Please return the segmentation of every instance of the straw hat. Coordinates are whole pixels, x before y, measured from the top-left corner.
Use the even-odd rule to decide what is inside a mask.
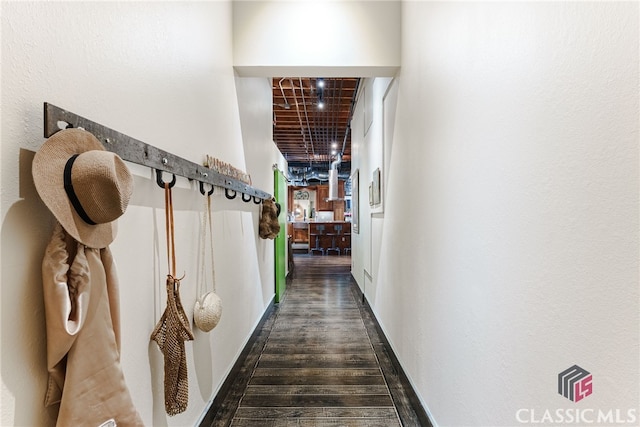
[[[34,157],[32,172],[36,188],[41,198],[67,232],[80,243],[93,248],[102,248],[108,246],[116,236],[117,224],[115,220],[123,214],[127,207],[133,188],[133,182],[130,172],[121,158],[114,153],[106,151],[94,135],[82,129],[65,129],[57,132],[46,141]]]

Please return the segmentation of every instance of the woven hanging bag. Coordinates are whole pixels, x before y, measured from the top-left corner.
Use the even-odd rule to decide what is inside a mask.
[[[207,217],[203,213],[201,239],[201,275],[200,279],[202,286],[201,296],[196,300],[194,308],[194,324],[201,330],[205,332],[211,331],[219,323],[222,313],[222,302],[220,298],[216,293],[214,260],[213,247],[213,237],[211,207],[211,196],[208,195],[206,201],[206,211]],[[207,287],[207,279],[205,273],[205,258],[207,234],[210,246],[211,264],[211,281],[213,290],[205,293],[204,291]]]
[[[168,415],[175,415],[183,412],[187,409],[188,401],[188,378],[186,358],[185,341],[194,339],[188,320],[180,301],[179,289],[180,281],[169,275],[166,282],[167,294],[167,306],[159,322],[156,326],[151,337],[158,345],[164,356],[164,386],[165,408]]]
[[[171,195],[171,191],[168,184],[165,184],[165,204],[167,228],[167,252],[170,259],[169,266],[170,274],[167,275],[166,287],[167,293],[167,306],[160,320],[151,335],[151,339],[156,341],[164,357],[164,386],[165,408],[167,414],[171,416],[184,412],[188,404],[188,378],[186,358],[185,342],[194,339],[188,319],[181,304],[179,290],[181,279],[174,278],[175,270],[175,252],[173,224],[173,211]]]

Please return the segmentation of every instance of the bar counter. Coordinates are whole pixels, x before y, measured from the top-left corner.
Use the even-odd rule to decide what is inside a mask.
[[[309,253],[316,255],[342,255],[350,253],[351,245],[351,223],[342,221],[332,221],[324,222],[308,221],[309,249]]]

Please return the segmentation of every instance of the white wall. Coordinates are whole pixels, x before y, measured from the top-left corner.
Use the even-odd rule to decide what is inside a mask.
[[[256,76],[322,76],[326,77],[341,76],[385,76],[394,74],[400,62],[400,1],[343,1],[327,0],[313,1],[305,0],[277,1],[236,1],[233,7],[233,47],[235,68],[241,75]]]
[[[404,2],[402,9],[402,58],[393,144],[389,160],[379,272],[375,278],[376,294],[368,297],[410,379],[438,426],[518,425],[517,410],[533,409],[538,422],[548,408],[557,426],[556,409],[622,410],[622,419],[635,426],[640,418],[627,418],[627,409],[639,411],[639,329],[638,268],[639,254],[638,3],[580,2],[510,3]],[[575,363],[593,373],[594,393],[577,404],[557,394],[557,374]],[[530,411],[520,413],[521,419],[532,421]],[[586,425],[584,418],[573,425]]]
[[[384,165],[385,160],[384,149],[384,119],[383,100],[393,79],[386,77],[362,79],[360,86],[357,102],[351,126],[352,150],[352,172],[358,169],[359,173],[359,233],[352,233],[352,244],[357,250],[352,250],[352,273],[357,282],[371,304],[375,304],[376,289],[377,283],[373,278],[377,277],[378,269],[380,262],[381,237],[384,224],[384,180],[386,176]],[[373,174],[376,169],[380,169],[382,176],[381,203],[370,204],[369,197],[369,188],[373,180]]]
[[[46,377],[46,351],[40,265],[52,225],[52,217],[37,196],[31,178],[31,158],[42,143],[42,105],[45,100],[197,163],[207,154],[248,170],[255,186],[272,193],[271,164],[281,161],[271,148],[259,147],[260,142],[250,138],[244,147],[241,120],[232,61],[231,2],[2,2],[2,52],[1,241],[1,348],[2,402],[0,426],[54,426],[56,412],[43,407]],[[195,425],[222,382],[273,295],[272,243],[257,240],[257,205],[227,200],[219,190],[214,195],[214,230],[217,289],[225,308],[219,325],[209,334],[196,331],[196,341],[187,344],[190,405],[185,413],[170,418],[165,415],[163,401],[163,361],[157,346],[148,339],[164,308],[166,264],[164,228],[163,192],[155,184],[150,169],[131,164],[136,186],[128,210],[119,221],[120,232],[112,246],[121,281],[122,365],[135,403],[146,425],[163,426]],[[187,314],[191,316],[199,278],[198,240],[203,197],[184,179],[180,179],[174,191],[178,269],[187,273],[180,291]],[[268,154],[270,163],[257,161],[255,156]]]
[[[243,140],[247,165],[247,170],[256,171],[251,176],[252,182],[260,182],[265,184],[261,187],[273,195],[274,180],[273,175],[273,164],[281,171],[286,171],[288,167],[286,161],[273,141],[272,79],[265,78],[236,77],[236,88],[238,95]],[[257,256],[261,264],[262,281],[271,283],[274,276],[274,240],[265,240],[256,235]],[[258,222],[260,213],[258,209],[252,209],[254,221]],[[278,201],[282,206],[282,212],[287,212],[287,199]],[[273,288],[265,289],[269,298],[273,295]]]

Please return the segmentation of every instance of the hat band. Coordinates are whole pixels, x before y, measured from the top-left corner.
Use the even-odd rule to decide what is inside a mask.
[[[70,157],[66,163],[64,171],[64,188],[67,195],[71,203],[75,210],[82,220],[91,225],[98,225],[88,215],[82,206],[74,190],[71,175],[72,166],[79,154],[76,154]]]

